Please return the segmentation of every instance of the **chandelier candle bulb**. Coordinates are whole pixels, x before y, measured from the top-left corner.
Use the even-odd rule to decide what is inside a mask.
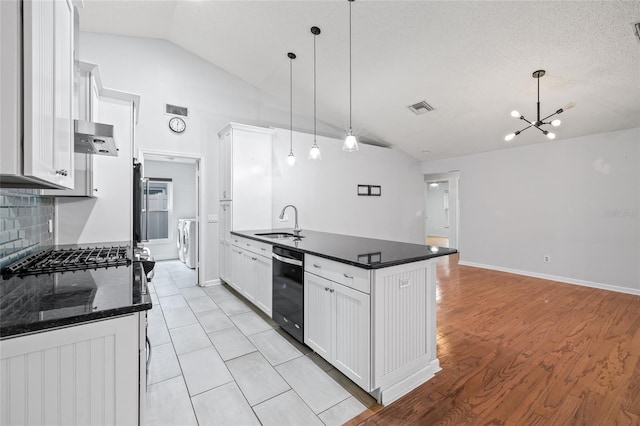
[[[555,121],[554,119],[551,123],[552,126],[556,127],[560,126],[561,122],[561,120],[557,119]]]
[[[515,118],[520,118],[522,117],[520,113],[516,110],[514,110],[511,112],[511,116]]]

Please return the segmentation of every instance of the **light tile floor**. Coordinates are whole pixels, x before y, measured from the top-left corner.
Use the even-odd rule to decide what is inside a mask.
[[[155,277],[149,285],[154,308],[148,313],[148,335],[153,348],[149,371],[144,423],[151,425],[304,425],[341,425],[375,403],[374,399],[308,348],[287,335],[269,318],[224,285],[200,288],[195,285],[195,272],[176,260],[156,262]]]

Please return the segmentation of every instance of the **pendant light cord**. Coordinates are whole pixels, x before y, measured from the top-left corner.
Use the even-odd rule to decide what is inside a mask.
[[[314,57],[313,61],[314,65],[314,146],[316,143],[316,131],[317,133],[316,124],[317,120],[316,111],[316,57],[316,36],[314,33]]]
[[[292,152],[292,66],[293,58],[290,58],[290,155]]]
[[[349,129],[351,135],[352,127],[352,5],[353,1],[349,0]]]

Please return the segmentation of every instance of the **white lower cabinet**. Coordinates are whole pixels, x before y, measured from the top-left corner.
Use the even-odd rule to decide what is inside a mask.
[[[139,379],[139,314],[132,314],[127,316],[2,340],[0,344],[0,424],[6,425],[23,424],[83,424],[107,424],[130,425],[138,423]]]
[[[272,316],[272,257],[265,255],[271,251],[268,244],[252,242],[246,239],[234,236],[234,243],[230,247],[230,266],[226,271],[227,278],[225,281],[241,294],[249,301],[258,307],[270,317]]]
[[[322,277],[305,272],[304,337],[305,343],[363,389],[370,391],[370,296],[366,294]]]
[[[272,291],[272,260],[268,257],[257,255],[254,264],[254,278],[256,283],[255,298],[255,304],[270,317],[272,317],[272,300],[273,296]]]

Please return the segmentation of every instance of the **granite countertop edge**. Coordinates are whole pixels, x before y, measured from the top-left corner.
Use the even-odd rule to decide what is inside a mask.
[[[264,243],[313,255],[364,269],[372,270],[379,269],[426,260],[458,253],[456,249],[447,249],[441,252],[408,257],[401,259],[376,263],[362,263],[347,259],[330,255],[319,251],[302,248],[291,245],[292,239],[286,239],[287,243],[277,239],[266,238],[255,234],[264,233],[277,233],[281,232],[286,233],[293,233],[293,229],[285,229],[245,230],[232,231],[230,234]],[[347,235],[326,233],[319,231],[309,231],[317,234],[334,235],[355,239],[368,240],[376,240],[374,239]],[[410,243],[404,243],[396,241],[388,241],[397,244],[417,245]],[[301,235],[306,238],[302,230]]]
[[[86,313],[64,318],[59,318],[36,322],[11,325],[0,327],[0,341],[11,338],[24,336],[36,332],[40,332],[47,331],[59,328],[77,326],[87,323],[102,320],[107,320],[112,318],[142,311],[150,310],[152,307],[151,297],[145,295],[145,300],[140,303],[92,313]]]

